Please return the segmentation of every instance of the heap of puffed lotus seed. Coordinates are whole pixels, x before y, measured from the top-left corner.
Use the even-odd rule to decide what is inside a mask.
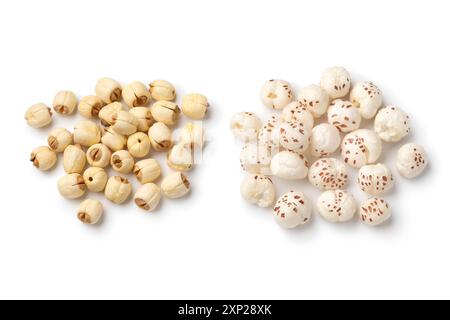
[[[282,80],[270,80],[265,83],[260,94],[262,103],[267,107],[277,111],[264,123],[252,112],[242,112],[234,115],[231,120],[231,129],[235,136],[245,142],[240,157],[241,167],[250,174],[241,182],[241,193],[244,199],[261,207],[273,206],[273,215],[278,224],[286,228],[292,228],[306,223],[311,219],[312,209],[311,203],[304,193],[298,190],[292,190],[283,194],[275,202],[276,192],[270,176],[293,180],[308,179],[311,184],[323,192],[316,201],[317,210],[322,217],[331,222],[343,222],[352,219],[357,210],[357,206],[354,196],[344,189],[348,181],[347,166],[359,169],[357,182],[361,190],[373,197],[366,200],[359,206],[359,215],[362,222],[372,226],[378,225],[389,219],[391,214],[389,205],[380,195],[392,189],[394,182],[390,169],[384,164],[377,163],[382,151],[382,142],[393,143],[402,140],[410,131],[410,121],[408,115],[397,107],[389,106],[384,107],[381,92],[377,86],[371,82],[359,82],[352,87],[350,73],[342,67],[330,67],[323,72],[318,86],[314,84],[301,88],[296,101],[290,84]],[[413,178],[422,173],[428,162],[424,148],[414,143],[407,143],[398,150],[396,164],[399,173],[406,178]],[[361,119],[374,119],[374,130],[360,129]],[[331,156],[340,146],[342,159],[339,160]],[[306,157],[313,157],[315,160],[310,166]],[[322,117],[327,119],[325,123],[320,123]]]
[[[97,81],[94,95],[85,96],[79,101],[72,91],[59,91],[53,101],[53,110],[62,115],[71,115],[76,110],[87,119],[77,122],[72,133],[64,128],[55,128],[48,134],[48,146],[41,146],[32,151],[30,160],[39,169],[45,171],[54,167],[57,161],[57,153],[63,153],[63,164],[66,175],[60,178],[57,185],[61,195],[68,199],[81,198],[87,191],[96,192],[104,192],[106,198],[112,202],[118,204],[125,202],[133,192],[129,180],[122,175],[133,173],[141,185],[134,195],[134,202],[141,209],[152,211],[158,206],[162,194],[168,198],[178,198],[187,194],[190,189],[189,177],[184,173],[193,167],[195,149],[204,147],[204,132],[202,127],[191,122],[186,124],[180,131],[180,138],[174,143],[171,127],[177,124],[181,113],[193,120],[202,120],[208,109],[208,102],[206,97],[200,94],[188,94],[182,97],[181,110],[175,102],[176,94],[174,86],[169,82],[162,80],[155,80],[147,86],[141,82],[135,81],[123,87],[116,81],[110,78],[102,78]],[[41,103],[32,106],[26,111],[25,118],[29,125],[35,128],[45,127],[52,122],[52,109]],[[98,200],[88,199],[81,203],[76,216],[84,223],[94,224],[99,221],[103,213],[103,206]],[[153,182],[161,176],[161,167],[156,159],[148,158],[151,149],[158,152],[167,151],[167,165],[175,171],[163,178],[160,187]],[[109,165],[118,175],[109,176],[106,169]],[[121,102],[122,98],[128,108]]]

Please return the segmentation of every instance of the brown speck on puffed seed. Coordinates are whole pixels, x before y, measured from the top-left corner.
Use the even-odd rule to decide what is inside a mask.
[[[79,220],[83,222],[84,223],[90,224],[91,223],[91,219],[89,215],[84,212],[79,212],[77,216]]]
[[[137,198],[135,200],[136,205],[140,208],[145,210],[149,210],[149,206],[143,199]]]

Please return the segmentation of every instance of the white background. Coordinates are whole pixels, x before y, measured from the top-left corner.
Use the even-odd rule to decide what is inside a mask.
[[[450,211],[448,206],[449,186],[449,58],[448,33],[449,25],[447,1],[129,1],[43,1],[3,1],[0,6],[0,84],[2,95],[0,135],[2,139],[1,163],[0,264],[0,298],[345,298],[450,298]],[[289,231],[279,228],[272,219],[270,210],[259,209],[244,202],[239,195],[239,184],[243,176],[238,159],[240,147],[229,132],[228,123],[232,114],[240,110],[254,111],[263,117],[269,114],[259,101],[259,90],[266,79],[279,78],[290,81],[296,88],[318,82],[322,70],[331,65],[344,65],[356,80],[370,80],[380,85],[387,103],[401,106],[412,117],[413,133],[406,141],[415,141],[426,147],[432,164],[423,176],[413,181],[402,180],[394,169],[397,185],[386,197],[393,207],[393,220],[383,227],[370,228],[356,221],[340,225],[329,224],[316,214],[308,226]],[[60,159],[58,168],[48,173],[38,172],[28,161],[30,150],[45,143],[49,129],[37,130],[28,127],[23,118],[26,107],[38,102],[50,103],[58,90],[71,89],[79,96],[93,93],[95,82],[100,76],[110,76],[124,83],[136,80],[147,82],[160,78],[174,82],[179,93],[200,92],[210,98],[211,114],[204,124],[209,140],[202,163],[191,174],[192,194],[184,199],[163,202],[156,213],[146,214],[131,203],[117,207],[104,200],[105,218],[101,225],[92,227],[80,224],[75,215],[79,200],[67,201],[59,196],[55,182],[63,173]],[[303,190],[314,202],[319,193],[302,180],[288,185],[277,183],[279,195],[291,186]],[[385,145],[383,160],[392,166],[398,145]],[[55,116],[53,126],[72,126],[79,117]],[[352,185],[351,189],[359,200],[366,197]],[[88,195],[100,199],[101,195]]]

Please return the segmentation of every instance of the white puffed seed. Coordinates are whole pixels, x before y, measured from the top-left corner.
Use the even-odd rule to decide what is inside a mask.
[[[187,175],[181,172],[173,172],[167,176],[163,179],[161,185],[161,189],[164,195],[168,198],[174,199],[182,197],[188,193],[190,189],[190,183]]]
[[[147,211],[153,211],[158,205],[160,201],[161,197],[161,190],[156,184],[152,183],[148,183],[141,186],[136,193],[134,197],[135,204],[140,208]]]
[[[70,145],[64,150],[63,157],[63,165],[64,169],[67,174],[76,173],[81,174],[85,168],[86,162],[86,154],[82,149],[80,145]]]
[[[174,145],[167,155],[167,165],[171,168],[178,171],[187,171],[193,168],[194,160],[194,150],[188,145],[176,144],[178,145]]]
[[[97,167],[89,167],[84,171],[83,175],[83,179],[88,190],[92,192],[103,192],[105,188],[108,178],[108,176],[106,172],[103,168]]]
[[[112,118],[114,114],[120,111],[124,111],[124,108],[122,103],[118,102],[113,102],[103,107],[99,112],[98,116],[101,121],[101,124],[106,127],[110,127],[113,121],[113,119]]]
[[[230,124],[230,128],[235,137],[245,142],[253,141],[257,138],[259,130],[262,126],[262,122],[256,114],[249,112],[239,112],[234,115],[231,119]]]
[[[350,101],[358,108],[361,115],[364,119],[370,119],[374,117],[377,111],[382,105],[382,97],[381,92],[378,87],[371,82],[360,82],[355,84],[350,93]]]
[[[75,109],[77,106],[77,100],[76,96],[73,92],[69,91],[59,91],[55,96],[53,102],[53,109],[58,113],[63,115],[67,115],[72,114]]]
[[[353,218],[355,213],[357,209],[357,205],[355,200],[353,196],[349,193],[343,190],[329,190],[322,193],[319,197],[317,201],[317,208],[319,213],[322,217],[328,221],[333,223],[349,221]]]
[[[42,171],[46,171],[51,169],[52,168],[53,168],[57,161],[57,156],[55,152],[48,147],[46,146],[42,146],[37,148],[32,151],[30,156],[30,160],[36,168],[37,168]]]
[[[129,112],[137,119],[138,123],[137,131],[143,132],[147,133],[149,129],[154,122],[150,109],[146,107],[135,107],[129,110]]]
[[[99,144],[92,145],[87,151],[86,153],[86,157],[88,162],[91,166],[104,168],[108,166],[110,162],[111,154],[111,152],[108,147],[103,144],[99,143]]]
[[[275,199],[275,188],[270,178],[263,175],[255,174],[246,177],[242,182],[240,188],[241,194],[243,198],[247,201],[260,207],[268,207],[272,205]]]
[[[281,119],[282,122],[297,121],[304,124],[304,126],[309,128],[309,129],[313,128],[314,124],[314,118],[312,113],[304,106],[298,101],[294,101],[290,103],[282,110]]]
[[[348,94],[351,86],[351,79],[350,75],[348,71],[342,67],[337,66],[335,67],[331,67],[326,69],[322,74],[320,81],[320,85],[328,94],[331,99],[335,99],[344,97]]]
[[[143,106],[147,105],[150,101],[150,93],[146,85],[139,81],[135,81],[125,86],[122,90],[122,95],[124,100],[130,108],[136,107]]]
[[[407,135],[410,131],[410,123],[409,116],[399,108],[391,106],[387,106],[387,107],[380,109],[377,114],[374,121],[374,128],[375,132],[379,135],[382,140],[388,142],[395,142],[399,141]]]
[[[193,123],[187,123],[181,129],[179,133],[179,140],[178,144],[186,146],[188,146],[193,149],[197,148],[202,149],[204,144],[204,131],[202,127]]]
[[[154,81],[149,85],[152,98],[158,101],[160,100],[171,101],[175,99],[176,95],[175,89],[174,87],[170,82],[163,80],[158,79]]]
[[[110,162],[112,169],[119,173],[126,174],[128,174],[133,171],[134,166],[135,164],[135,160],[127,150],[121,150],[114,152],[111,156],[111,162]]]
[[[328,122],[336,127],[340,131],[345,133],[353,131],[359,128],[361,121],[361,117],[360,113],[356,107],[349,101],[345,101],[340,99],[337,99],[332,102],[328,110]]]
[[[409,143],[404,145],[398,150],[397,155],[396,162],[396,166],[400,174],[404,177],[410,179],[414,178],[421,174],[428,164],[428,161],[426,153],[423,147],[417,144],[413,143]]]
[[[113,102],[120,101],[122,94],[122,89],[120,84],[115,80],[110,78],[104,77],[105,78],[100,78],[97,82],[95,87],[95,91],[97,96],[105,102],[103,103],[109,104]]]
[[[346,135],[342,140],[341,149],[341,154],[344,162],[355,168],[360,168],[365,165],[376,162],[381,154],[382,148],[382,144],[380,139],[374,131],[366,129],[360,129]]]
[[[333,190],[341,188],[347,184],[348,176],[347,169],[345,165],[341,162],[333,158],[323,158],[319,159],[313,163],[309,170],[308,178],[310,183],[316,187],[321,190]]]
[[[259,173],[269,175],[270,173],[270,164],[272,156],[270,147],[265,146],[261,145],[254,141],[255,142],[249,142],[243,146],[240,155],[240,163],[243,170],[251,173],[255,174]]]
[[[78,105],[78,112],[83,116],[90,119],[91,118],[98,117],[98,115],[100,111],[104,106],[104,104],[102,100],[98,97],[93,95],[90,95],[83,97],[80,101]]]
[[[42,103],[40,103],[32,106],[28,108],[25,114],[25,121],[26,119],[28,125],[34,128],[40,128],[44,127],[48,125],[52,122],[52,113],[50,108],[46,105]]]
[[[391,212],[389,204],[385,200],[381,198],[371,198],[364,201],[361,205],[359,211],[360,218],[363,223],[370,226],[376,226],[381,224],[388,220],[391,216]]]
[[[127,147],[129,151],[132,156],[137,158],[141,158],[147,155],[150,151],[151,146],[150,141],[148,135],[142,132],[136,132],[128,137],[127,146]]]
[[[132,134],[136,132],[137,131],[138,123],[137,119],[130,113],[126,111],[118,111],[112,115],[112,119],[111,126],[113,130],[120,134],[127,136]]]
[[[60,153],[64,151],[66,147],[73,143],[73,136],[71,132],[64,128],[54,128],[49,134],[47,140],[49,147],[56,152]]]
[[[272,174],[280,178],[290,180],[304,179],[308,174],[308,165],[307,161],[304,156],[295,152],[289,151],[282,151],[274,155],[270,163],[270,170]]]
[[[257,141],[259,145],[271,148],[274,152],[280,149],[280,132],[279,127],[281,123],[280,119],[275,115],[272,115],[266,122],[259,131]]]
[[[317,118],[322,116],[326,112],[330,102],[330,99],[326,91],[317,85],[310,85],[300,89],[298,97],[298,101],[311,112],[313,116]]]
[[[282,195],[276,202],[273,212],[273,215],[275,220],[281,227],[286,228],[294,228],[300,225],[306,224],[311,218],[311,213],[312,209],[309,201],[303,193],[303,192],[292,190]]]
[[[104,130],[104,131],[103,135],[101,139],[101,142],[113,151],[116,151],[124,149],[127,142],[127,138],[124,136],[116,132],[110,127],[109,127]]]
[[[102,133],[100,127],[95,123],[91,121],[87,120],[81,120],[75,125],[73,135],[73,140],[75,144],[79,144],[83,146],[88,147],[100,142]]]
[[[181,109],[183,113],[188,117],[195,120],[200,120],[204,118],[208,109],[209,105],[206,97],[200,94],[195,93],[191,94],[188,94],[182,97]]]
[[[162,122],[157,122],[151,126],[148,133],[150,140],[150,142],[154,150],[159,151],[166,151],[170,149],[172,145],[172,134],[170,128]]]
[[[334,152],[339,148],[341,141],[340,135],[338,129],[334,126],[327,123],[323,123],[316,126],[312,129],[310,141],[310,150],[312,155],[316,157],[320,157],[327,156]]]
[[[309,145],[311,133],[311,128],[307,127],[302,123],[294,120],[294,121],[285,122],[280,124],[279,128],[280,134],[280,145],[286,149],[292,151],[302,153],[306,151]]]
[[[83,196],[86,190],[86,186],[83,177],[78,173],[71,173],[60,178],[57,183],[60,194],[65,198],[70,199],[74,199],[79,198]]]
[[[113,176],[108,179],[105,189],[105,197],[113,203],[120,204],[126,201],[130,195],[132,190],[132,187],[128,180],[128,179],[118,176]]]
[[[173,102],[160,100],[153,104],[150,109],[153,119],[158,122],[161,122],[167,125],[175,125],[178,121],[181,111],[177,104]]]
[[[157,160],[149,158],[150,159],[147,159],[136,162],[133,171],[138,181],[142,184],[143,184],[155,181],[161,174],[161,169],[159,164]]]
[[[291,101],[293,97],[293,92],[291,87],[289,83],[282,80],[273,79],[266,82],[262,88],[260,93],[260,97],[263,104],[267,107],[273,109],[281,109],[288,105]]]
[[[374,165],[365,165],[359,169],[358,178],[358,184],[361,190],[369,194],[374,196],[382,194],[390,190],[394,185],[394,180],[390,170],[386,165],[382,164],[376,164]]]
[[[100,201],[93,199],[85,199],[80,205],[77,212],[77,218],[82,222],[86,224],[95,224],[99,222],[103,214],[103,207]]]

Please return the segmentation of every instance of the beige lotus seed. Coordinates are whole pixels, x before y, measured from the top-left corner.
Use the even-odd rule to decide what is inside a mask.
[[[129,110],[130,114],[131,114],[137,119],[138,123],[137,131],[143,132],[147,133],[149,129],[154,122],[150,109],[146,107],[134,107]]]
[[[128,174],[129,173],[133,170],[135,163],[134,159],[129,152],[129,151],[124,150],[120,150],[118,151],[117,151],[112,154],[110,162],[111,166],[116,172],[124,174]]]
[[[204,131],[202,127],[193,123],[188,123],[183,126],[179,132],[179,140],[178,144],[185,145],[186,147],[186,145],[193,149],[197,148],[202,149],[204,144]]]
[[[119,176],[113,176],[108,179],[105,189],[104,194],[105,192],[105,197],[113,203],[120,204],[126,201],[130,195],[132,191],[132,187],[127,179]]]
[[[148,135],[142,132],[136,132],[128,137],[127,143],[127,147],[130,153],[133,157],[140,158],[145,157],[150,151],[151,145],[150,140]]]
[[[163,179],[161,185],[161,189],[163,193],[166,197],[171,199],[178,198],[182,197],[188,193],[190,189],[190,183],[187,175],[181,172],[173,172],[167,176]]]
[[[135,81],[125,86],[122,90],[122,95],[124,100],[130,108],[147,105],[150,101],[150,93],[146,85],[139,81]]]
[[[46,146],[42,146],[33,150],[30,157],[30,161],[32,162],[34,166],[40,170],[45,171],[49,170],[54,167],[57,161],[57,156],[55,152],[48,147]]]
[[[53,150],[58,153],[63,152],[66,148],[68,146],[73,143],[73,136],[71,132],[64,128],[54,128],[49,134],[47,140],[49,147]]]
[[[133,171],[138,181],[142,184],[143,184],[155,181],[161,174],[161,169],[159,164],[157,160],[149,158],[150,159],[141,160],[137,162],[134,166],[134,167]]]
[[[64,169],[67,174],[77,173],[81,174],[85,168],[86,160],[86,154],[82,149],[80,145],[68,145],[64,151],[63,156],[63,165]]]
[[[74,199],[79,198],[83,196],[86,190],[86,186],[83,177],[78,173],[71,173],[60,178],[57,183],[60,194],[65,198],[70,199]]]
[[[86,224],[95,224],[99,222],[103,214],[103,207],[100,201],[92,199],[85,199],[80,205],[77,212],[77,218],[82,222]]]
[[[113,122],[113,118],[112,118],[114,114],[120,111],[124,111],[124,108],[122,103],[118,102],[113,102],[103,107],[99,112],[98,116],[101,120],[101,124],[107,127],[111,126],[112,122]]]
[[[199,120],[203,119],[208,109],[209,105],[206,97],[200,94],[194,93],[192,94],[188,94],[182,97],[181,109],[183,113],[188,117],[195,120]]]
[[[111,127],[107,127],[109,128],[106,128],[101,139],[101,142],[113,151],[116,151],[124,149],[126,145],[127,141],[127,137],[124,136],[115,132]]]
[[[115,113],[114,113],[112,117],[112,119],[111,126],[114,131],[120,134],[128,136],[136,132],[137,131],[138,123],[137,119],[130,113],[126,111],[119,111]]]
[[[52,122],[52,113],[50,108],[46,105],[42,103],[40,103],[32,106],[28,108],[25,114],[25,121],[26,119],[28,125],[34,128],[40,128],[44,127],[48,125]]]
[[[111,152],[108,147],[103,144],[99,143],[99,144],[92,145],[87,151],[86,154],[87,160],[90,165],[94,167],[100,167],[104,168],[108,166],[110,162],[111,154]]]
[[[161,191],[159,187],[155,184],[152,183],[148,183],[141,186],[136,193],[134,197],[135,204],[140,208],[147,211],[153,211],[158,205],[160,201],[161,197]]]
[[[167,125],[175,125],[179,119],[181,111],[177,104],[173,102],[160,100],[153,104],[150,109],[153,119],[158,122],[161,122]]]
[[[69,91],[59,91],[54,98],[53,103],[53,109],[58,113],[63,115],[67,115],[72,114],[75,109],[77,106],[77,98],[75,94],[73,92]]]
[[[96,94],[104,103],[109,104],[113,102],[120,101],[122,94],[122,89],[120,84],[116,80],[109,78],[105,77],[99,79],[96,84],[95,89]]]
[[[88,167],[83,174],[83,179],[88,190],[92,192],[103,192],[105,188],[108,178],[108,176],[106,172],[103,168],[97,167]]]
[[[99,113],[104,106],[104,104],[102,100],[98,97],[93,95],[89,95],[84,97],[80,100],[80,101],[78,105],[78,112],[83,116],[90,119],[91,118],[98,117]]]
[[[160,100],[171,101],[175,99],[176,95],[175,89],[173,85],[169,82],[164,80],[156,80],[151,83],[150,84],[150,91],[152,98],[158,101]]]
[[[101,138],[101,133],[102,135],[101,129],[97,124],[91,121],[87,120],[81,120],[75,125],[73,135],[73,140],[75,144],[79,144],[83,146],[88,147],[100,142]]]
[[[167,165],[171,168],[178,171],[187,171],[193,168],[194,160],[194,150],[190,146],[178,144],[174,145],[167,155]]]
[[[168,126],[161,122],[157,122],[151,126],[148,133],[150,140],[150,142],[154,150],[159,151],[165,151],[170,149],[172,145],[172,132]]]

